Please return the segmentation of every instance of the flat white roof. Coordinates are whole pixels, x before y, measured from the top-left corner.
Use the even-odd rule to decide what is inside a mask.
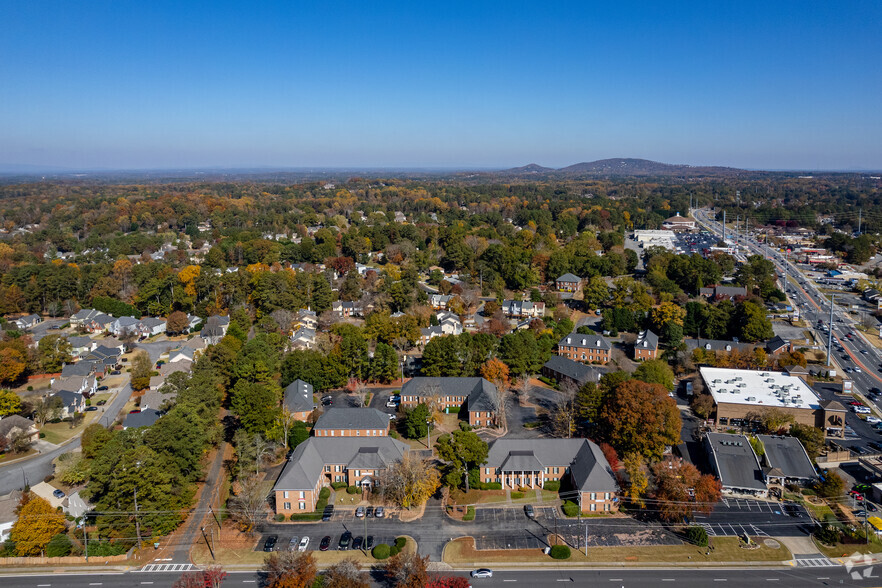
[[[801,378],[774,371],[729,369],[723,368],[701,367],[700,372],[707,388],[716,403],[742,404],[760,407],[796,408],[801,409],[820,409],[820,399]]]

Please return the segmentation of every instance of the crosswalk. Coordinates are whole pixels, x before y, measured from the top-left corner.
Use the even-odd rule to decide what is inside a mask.
[[[825,557],[814,558],[796,559],[796,567],[835,567],[840,565]]]
[[[198,570],[197,566],[188,563],[182,564],[168,563],[170,564],[148,564],[136,571],[141,572],[184,572]]]

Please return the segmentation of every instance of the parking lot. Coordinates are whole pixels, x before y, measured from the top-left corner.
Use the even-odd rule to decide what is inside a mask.
[[[507,522],[530,521],[522,508],[476,508],[475,517],[475,523],[494,523]],[[546,519],[552,520],[558,517],[557,507],[534,507],[534,512],[536,520]]]
[[[794,504],[788,506],[789,512],[784,509],[780,503],[744,498],[736,498],[726,497],[718,504],[710,515],[697,515],[693,517],[695,524],[705,527],[709,535],[722,536],[731,536],[746,535],[763,537],[781,535],[799,535],[815,524],[804,507]]]
[[[327,533],[324,535],[307,535],[310,539],[308,546],[307,551],[319,550],[320,543],[324,536],[328,536],[332,539],[328,550],[338,550],[338,546],[343,532],[336,533]],[[304,535],[299,535],[294,532],[275,534],[278,538],[274,551],[292,551],[296,550],[296,541],[294,546],[290,546],[292,537],[300,541]],[[392,545],[397,535],[385,533],[381,534],[372,534],[369,529],[368,535],[373,537],[373,545],[375,546],[381,543]],[[262,551],[267,537],[275,533],[267,533],[262,535],[253,551]],[[361,536],[363,540],[366,536],[362,533],[352,532],[352,540]],[[352,541],[350,541],[350,550],[352,545]]]
[[[361,524],[363,519],[355,516],[355,509],[350,508],[346,509],[342,509],[336,508],[332,516],[331,521],[336,522],[351,522],[355,521]],[[375,520],[379,522],[387,520],[398,520],[399,516],[399,513],[391,511],[387,508],[383,518],[377,519],[370,517],[366,520],[370,526],[371,521]]]

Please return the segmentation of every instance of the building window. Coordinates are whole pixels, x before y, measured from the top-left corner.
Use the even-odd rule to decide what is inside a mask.
[[[590,499],[593,500],[597,499],[596,498],[596,493],[593,493],[593,491],[590,495]]]
[[[336,472],[340,472],[341,470],[341,466],[339,465],[335,465],[334,468],[335,468],[334,471]]]
[[[301,510],[305,510],[306,506],[307,505],[303,502],[300,502],[299,505],[299,509]]]
[[[332,468],[328,465],[326,465],[325,468],[325,472],[330,473],[331,469]]]
[[[289,492],[287,491],[283,491],[283,498],[287,499],[288,497],[289,499]]]
[[[606,492],[604,497],[606,501],[607,500],[610,500],[610,493],[608,492]]]
[[[610,510],[610,505],[609,503],[605,503],[604,506],[604,510],[605,512],[609,512]]]
[[[333,430],[329,431],[331,432],[331,436],[335,436],[335,431]]]
[[[286,502],[283,504],[283,508],[286,510],[291,510],[291,504],[290,502]]]
[[[360,476],[360,470],[355,470],[354,473],[355,478]]]
[[[341,476],[337,475],[335,477],[335,482],[340,482],[341,480]]]
[[[299,498],[301,499],[305,499],[305,491],[300,491],[299,494]]]
[[[596,505],[597,504],[593,503],[591,504],[590,505],[590,511],[595,512],[596,510]]]

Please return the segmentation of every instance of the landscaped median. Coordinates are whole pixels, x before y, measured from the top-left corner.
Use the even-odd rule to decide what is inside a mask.
[[[700,565],[729,564],[736,562],[777,563],[793,559],[790,552],[785,546],[769,547],[761,541],[756,549],[745,549],[741,547],[741,540],[736,537],[714,537],[711,542],[712,549],[686,544],[681,545],[604,547],[589,547],[587,557],[583,551],[572,549],[568,559],[553,559],[541,549],[511,550],[476,550],[473,537],[462,537],[447,543],[443,552],[443,561],[455,568],[479,567],[494,564],[519,564],[552,563],[556,566],[567,565],[601,564],[605,566],[618,566],[660,564]]]

